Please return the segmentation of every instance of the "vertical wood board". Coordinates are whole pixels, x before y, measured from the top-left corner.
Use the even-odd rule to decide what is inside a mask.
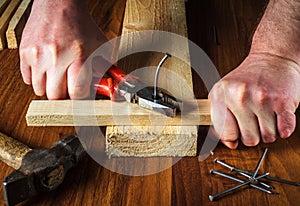
[[[109,156],[192,156],[196,156],[197,134],[197,126],[168,126],[164,127],[148,126],[146,127],[118,126],[107,127],[106,138],[107,138],[106,147]],[[123,25],[122,35],[130,36],[124,40],[121,39],[120,46],[120,53],[130,51],[137,42],[142,44],[139,33],[131,33],[134,32],[148,30],[165,31],[172,32],[182,36],[187,37],[187,31],[184,0],[165,1],[163,0],[127,0]],[[174,57],[172,57],[163,65],[169,72],[160,72],[159,86],[168,91],[172,91],[177,97],[193,98],[192,85],[192,78],[190,66]],[[144,52],[128,56],[118,65],[128,73],[135,69],[150,66],[157,66],[163,55],[156,52]],[[154,73],[147,70],[143,70],[140,78],[148,84],[154,81]],[[189,57],[188,39],[185,45],[180,50],[185,56]],[[170,78],[170,71],[181,79],[189,86],[180,85],[176,78]],[[150,31],[150,39],[155,37],[155,31],[152,36]]]
[[[7,45],[9,49],[14,49],[18,48],[19,42],[20,44],[22,32],[24,28],[30,13],[32,0],[23,0],[15,13],[9,23],[8,28],[6,32]]]
[[[5,10],[0,17],[0,50],[3,50],[6,46],[7,45],[6,38],[6,34],[5,34],[10,20],[16,10],[21,2],[21,0],[12,0],[8,5]]]

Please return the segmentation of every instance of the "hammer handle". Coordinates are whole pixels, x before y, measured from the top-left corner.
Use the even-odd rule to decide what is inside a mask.
[[[0,132],[0,160],[7,164],[15,169],[19,169],[22,163],[22,160],[25,155],[26,154],[31,150],[29,147],[22,143]]]

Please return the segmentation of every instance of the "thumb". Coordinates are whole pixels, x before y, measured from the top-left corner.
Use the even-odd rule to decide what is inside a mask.
[[[68,85],[68,92],[71,99],[83,99],[89,97],[90,93],[90,88],[92,80],[92,69],[87,67],[88,66],[84,65],[84,61],[82,60],[76,60],[69,66],[68,71],[67,77]]]

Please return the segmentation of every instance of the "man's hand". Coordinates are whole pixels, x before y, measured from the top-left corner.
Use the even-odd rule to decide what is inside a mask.
[[[32,84],[34,90],[37,95],[41,96],[46,94],[49,99],[61,99],[69,97],[75,99],[89,97],[92,78],[92,68],[82,68],[83,64],[89,55],[106,40],[105,36],[94,22],[83,0],[53,0],[49,1],[35,0],[32,9],[30,16],[23,32],[20,47],[20,66],[23,79],[26,84]]]
[[[285,138],[291,135],[295,128],[296,121],[294,113],[300,101],[300,12],[300,0],[270,0],[260,23],[253,36],[251,48],[249,55],[240,66],[226,76],[218,83],[212,89],[209,96],[212,102],[212,120],[216,130],[219,135],[222,142],[230,148],[236,148],[238,144],[237,138],[240,136],[243,143],[248,146],[252,146],[257,145],[261,137],[264,142],[274,142],[278,136]]]
[[[239,135],[245,146],[254,146],[258,144],[261,137],[264,142],[269,143],[274,142],[277,136],[285,138],[291,135],[295,128],[296,122],[294,113],[298,105],[300,98],[300,70],[299,65],[292,61],[281,57],[265,53],[259,54],[250,54],[240,66],[226,76],[214,86],[209,95],[212,103],[212,121],[221,141],[230,148],[237,148]]]

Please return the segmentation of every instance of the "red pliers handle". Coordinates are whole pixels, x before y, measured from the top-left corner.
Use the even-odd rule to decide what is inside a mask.
[[[113,65],[112,65],[103,77],[98,83],[99,84],[95,84],[96,89],[96,93],[102,95],[109,97],[112,100],[114,100],[116,96],[120,95],[119,94],[118,87],[118,83],[123,82],[127,80],[124,78],[126,75],[126,73],[124,71],[117,67]]]

